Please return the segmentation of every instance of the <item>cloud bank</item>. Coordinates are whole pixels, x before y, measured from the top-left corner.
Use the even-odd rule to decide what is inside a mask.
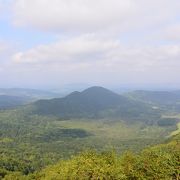
[[[4,75],[7,73],[6,68],[13,78],[13,83],[23,73],[22,85],[28,78],[28,82],[35,81],[35,84],[44,84],[49,83],[47,81],[56,83],[54,79],[59,76],[59,81],[66,83],[84,82],[91,83],[119,83],[123,82],[132,83],[136,82],[139,83],[166,83],[171,82],[176,84],[180,84],[178,79],[180,64],[180,11],[180,0],[146,0],[81,0],[20,0],[6,1],[0,0],[0,8],[8,4],[7,13],[9,12],[10,16],[6,22],[12,25],[12,29],[24,31],[27,33],[32,30],[36,37],[36,32],[41,33],[41,32],[54,37],[54,41],[45,43],[44,41],[25,49],[19,41],[20,46],[10,53],[8,55],[6,66],[1,67],[4,71]],[[26,45],[30,43],[30,38],[26,37]],[[0,55],[3,47],[0,46]]]

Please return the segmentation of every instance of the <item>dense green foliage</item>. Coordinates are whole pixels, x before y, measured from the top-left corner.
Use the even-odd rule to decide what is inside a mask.
[[[164,179],[178,179],[180,174],[180,152],[179,150],[180,146],[175,142],[167,145],[162,145],[144,150],[140,155],[134,155],[131,153],[126,153],[120,157],[113,153],[107,152],[109,153],[103,153],[99,154],[92,152],[85,153],[72,159],[72,160],[60,162],[60,163],[54,166],[51,166],[42,171],[43,172],[38,173],[36,177],[40,179],[125,179],[159,179],[157,180]]]
[[[42,170],[34,173],[27,176],[21,174],[17,172],[10,173],[6,171],[1,171],[1,175],[7,180],[14,179],[21,180],[25,179],[30,180],[53,180],[82,179],[86,180],[87,179],[122,180],[153,180],[164,180],[173,179],[178,180],[180,177],[180,141],[176,138],[168,144],[164,144],[143,150],[140,154],[136,155],[130,152],[125,153],[120,156],[113,151],[98,153],[94,151],[87,151],[79,155],[73,157],[69,160],[64,160],[54,165],[49,166]]]

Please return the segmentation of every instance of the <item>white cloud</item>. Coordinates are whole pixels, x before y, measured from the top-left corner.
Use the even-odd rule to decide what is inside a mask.
[[[84,37],[80,37],[70,43],[70,40],[56,43],[58,46],[53,44],[44,46],[40,46],[14,55],[14,62],[7,66],[9,72],[14,81],[19,83],[22,81],[28,85],[30,84],[43,85],[41,84],[54,86],[60,83],[84,82],[92,84],[94,83],[99,84],[110,84],[114,83],[116,84],[127,83],[165,83],[169,82],[173,83],[177,83],[180,81],[176,78],[179,76],[180,62],[180,46],[176,45],[169,46],[163,45],[156,47],[126,47],[115,41],[116,42],[102,40],[100,41],[93,37],[86,36]],[[89,45],[90,41],[90,48],[78,48],[79,44]],[[108,44],[104,48],[100,47],[105,44]],[[54,46],[56,50],[51,50]],[[76,42],[80,41],[78,45]]]
[[[9,10],[11,9],[9,9],[12,4],[12,1],[14,0],[0,0],[0,18],[4,18],[6,13],[9,15]],[[7,12],[8,10],[8,14]]]
[[[45,31],[50,31],[52,36],[56,38],[55,42],[43,44],[46,40],[34,46],[28,35],[23,42],[26,47],[18,47],[19,49],[12,57],[13,61],[4,67],[4,73],[10,78],[14,77],[14,82],[38,83],[56,82],[58,77],[59,81],[74,82],[100,82],[104,81],[123,82],[165,82],[179,82],[177,78],[179,74],[180,64],[180,46],[176,41],[180,39],[179,34],[180,31],[178,19],[180,6],[180,0],[89,0],[12,0],[9,6],[11,5],[12,15],[11,19],[17,29],[12,32],[16,33],[19,27],[27,27],[20,30],[23,32],[28,31],[32,28],[36,36],[36,30]],[[5,52],[4,46],[0,44],[0,57]],[[174,41],[170,43],[162,40],[168,40]],[[0,0],[0,4],[6,1]],[[30,49],[24,50],[31,45]],[[11,53],[5,53],[11,56]]]
[[[149,26],[156,25],[170,21],[178,14],[180,6],[179,0],[153,0],[149,1],[139,0],[52,0],[54,1],[46,0],[15,0],[14,7],[14,24],[21,26],[31,26],[45,31],[49,30],[59,32],[93,32],[99,30],[106,31],[104,30],[111,29],[120,31],[125,30],[131,30],[132,28],[143,27]]]
[[[4,43],[0,42],[0,53],[4,52],[7,48],[7,45]]]
[[[117,41],[110,40],[104,39],[99,39],[95,36],[91,35],[87,35],[85,36],[81,36],[77,38],[65,40],[54,43],[47,45],[41,45],[31,49],[24,52],[20,52],[16,53],[13,57],[14,63],[19,64],[28,64],[32,66],[41,66],[41,65],[54,68],[57,68],[66,66],[66,69],[69,66],[70,69],[94,67],[94,69],[105,71],[121,71],[119,70],[128,71],[150,71],[154,68],[160,70],[164,68],[170,68],[174,66],[173,68],[180,68],[180,46],[176,45],[163,45],[155,47],[148,46],[144,47],[128,47],[124,46]]]
[[[14,23],[17,25],[31,25],[41,29],[48,30],[64,30],[68,31],[85,30],[92,30],[106,27],[113,25],[113,26],[119,22],[125,21],[125,18],[133,13],[135,7],[131,0],[125,0],[127,1],[119,0],[75,0],[77,1],[71,0],[52,0],[54,1],[46,0],[16,0],[14,7],[15,16]]]
[[[4,5],[1,0],[0,1],[0,19],[2,17],[3,13],[3,5]]]
[[[0,41],[0,62],[4,61],[5,60],[4,57],[11,56],[9,55],[13,53],[13,52],[11,44],[6,43],[8,42]]]
[[[47,45],[40,45],[27,51],[28,52],[19,52],[17,53],[13,56],[14,62],[19,63],[33,63],[37,64],[42,63],[52,63],[57,62],[61,63],[72,62],[74,63],[77,62],[87,61],[85,60],[95,61],[105,55],[107,51],[118,48],[118,42],[110,40],[106,41],[102,39],[98,39],[93,35],[88,34],[90,35],[85,35],[78,37],[66,40],[58,41],[58,42]]]
[[[164,34],[164,38],[168,40],[175,41],[180,41],[180,23],[178,24],[174,24],[166,28]]]

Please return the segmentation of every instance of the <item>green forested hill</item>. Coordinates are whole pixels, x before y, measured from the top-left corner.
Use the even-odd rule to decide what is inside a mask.
[[[48,114],[52,115],[56,115],[62,117],[70,117],[74,118],[79,117],[94,117],[101,111],[109,109],[114,108],[121,105],[121,106],[126,104],[130,102],[129,101],[128,99],[112,92],[104,88],[100,87],[94,87],[87,89],[82,92],[74,92],[64,98],[60,98],[49,100],[42,100],[38,101],[34,104],[36,107],[36,112],[40,114],[44,114],[48,115]]]
[[[92,87],[80,92],[75,92],[63,98],[59,98],[48,100],[41,100],[36,102],[32,104],[33,108],[33,113],[41,115],[50,115],[57,116],[61,118],[104,118],[108,117],[123,118],[127,120],[137,120],[150,121],[159,119],[160,115],[159,110],[153,108],[145,103],[139,102],[117,94],[111,91],[101,87]]]

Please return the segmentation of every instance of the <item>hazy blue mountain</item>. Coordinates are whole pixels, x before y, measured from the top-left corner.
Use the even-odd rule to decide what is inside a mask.
[[[17,108],[15,107],[20,106],[26,104],[29,100],[28,98],[15,96],[1,95],[0,96],[0,110],[4,109]]]
[[[59,97],[59,94],[57,93],[41,90],[33,89],[17,88],[0,88],[0,95],[17,96],[21,97],[25,97],[33,100],[36,99],[36,100],[39,99],[45,99],[50,98]]]
[[[121,117],[125,119],[140,119],[138,120],[144,119],[144,117],[148,116],[147,121],[155,117],[159,117],[159,114],[151,107],[143,103],[138,102],[117,94],[109,90],[102,87],[92,87],[80,92],[76,91],[67,96],[63,98],[57,98],[49,100],[39,100],[33,104],[34,108],[33,113],[44,115],[51,115],[60,117],[65,118],[76,118],[87,117],[91,118],[102,117]]]
[[[104,88],[100,87],[93,87],[85,90],[81,92],[76,91],[63,98],[58,98],[50,100],[41,100],[36,102],[35,105],[37,106],[38,112],[42,113],[43,114],[50,114],[62,116],[71,116],[76,115],[80,116],[85,115],[90,115],[94,114],[94,115],[100,111],[111,108],[115,107],[121,103],[127,103],[127,98],[118,95]]]
[[[180,91],[151,91],[137,90],[139,91],[134,91],[126,94],[126,96],[133,98],[133,99],[142,101],[148,103],[153,103],[165,105],[169,104],[173,104],[179,102],[180,102]]]
[[[177,90],[172,92],[175,94],[180,98],[180,90]]]

